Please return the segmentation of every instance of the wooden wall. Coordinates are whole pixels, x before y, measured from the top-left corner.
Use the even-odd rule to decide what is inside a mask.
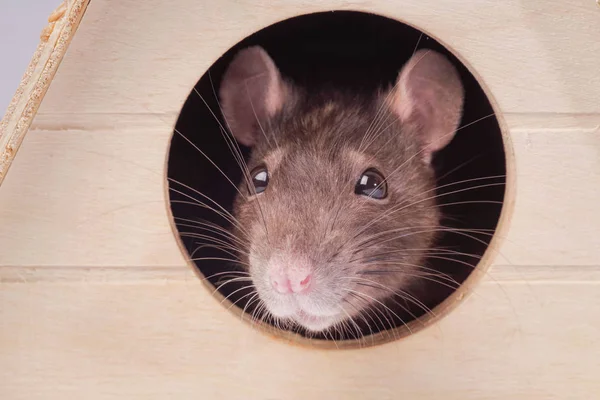
[[[93,0],[0,190],[0,397],[4,399],[304,399],[397,398],[420,399],[591,399],[600,397],[600,103],[600,9],[593,0],[463,1],[304,0],[300,1],[204,0]],[[187,266],[172,233],[165,203],[164,164],[172,126],[182,105],[196,81],[221,54],[245,36],[272,23],[299,14],[335,9],[363,10],[403,19],[444,40],[482,78],[504,116],[512,149],[514,207],[492,267],[473,295],[439,323],[404,340],[366,349],[329,351],[300,347],[271,338],[243,323],[215,300]]]

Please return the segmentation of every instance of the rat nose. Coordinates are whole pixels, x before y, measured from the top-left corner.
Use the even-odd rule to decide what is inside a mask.
[[[270,280],[273,287],[276,291],[282,294],[293,293],[301,293],[306,291],[309,287],[312,280],[310,272],[305,270],[298,270],[294,269],[286,270],[273,269],[270,274]]]

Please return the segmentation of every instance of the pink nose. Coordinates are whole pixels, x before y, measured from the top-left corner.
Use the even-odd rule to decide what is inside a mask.
[[[303,270],[280,270],[276,269],[271,271],[270,278],[273,288],[281,294],[292,293],[300,293],[304,292],[309,288],[311,281],[311,276],[310,272]]]

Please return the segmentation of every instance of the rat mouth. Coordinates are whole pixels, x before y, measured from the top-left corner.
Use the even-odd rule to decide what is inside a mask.
[[[292,318],[295,322],[307,329],[314,331],[322,331],[326,329],[331,327],[337,319],[336,316],[319,316],[308,313],[302,310],[298,310]]]

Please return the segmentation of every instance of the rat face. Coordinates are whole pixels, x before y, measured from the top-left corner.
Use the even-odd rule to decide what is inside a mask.
[[[432,244],[439,226],[439,211],[435,203],[435,179],[430,163],[431,155],[451,141],[460,119],[463,92],[455,70],[441,55],[433,52],[417,52],[403,68],[394,87],[376,94],[369,100],[334,92],[309,95],[282,79],[272,60],[261,48],[254,47],[239,52],[224,77],[220,95],[225,118],[237,141],[254,148],[233,210],[238,222],[235,234],[241,238],[239,256],[248,269],[259,298],[272,316],[284,322],[293,322],[311,331],[323,331],[353,319],[362,319],[368,324],[387,317],[369,311],[376,305],[385,307],[385,300],[394,295],[404,296],[403,289],[429,273],[423,264],[424,254]]]

